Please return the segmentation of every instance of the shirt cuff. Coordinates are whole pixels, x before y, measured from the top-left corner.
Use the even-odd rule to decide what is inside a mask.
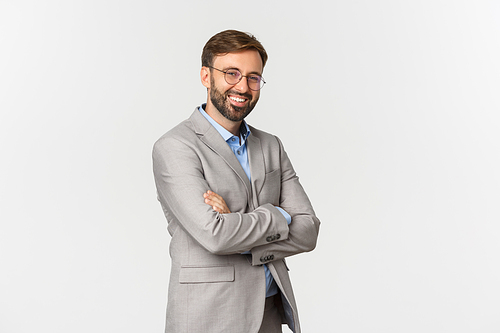
[[[291,222],[291,216],[284,210],[280,207],[276,206],[274,207],[277,208],[282,214],[286,219],[288,226]]]

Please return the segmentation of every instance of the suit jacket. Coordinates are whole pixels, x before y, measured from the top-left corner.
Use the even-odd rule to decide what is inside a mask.
[[[267,265],[281,292],[283,303],[282,318],[294,332],[299,333],[300,328],[296,304],[289,277],[285,257],[315,249],[320,224],[278,137],[250,127],[251,133],[247,140],[247,148],[251,173],[251,183],[232,151],[218,132],[196,108],[191,117],[169,131],[156,142],[153,149],[153,167],[158,197],[168,223],[168,230],[172,238],[170,243],[171,269],[167,307],[166,332],[171,333],[239,333],[258,332],[262,321],[266,290],[266,284],[263,263]],[[220,215],[204,202],[203,194],[208,190],[212,190],[223,197],[232,213]],[[283,208],[293,218],[290,226],[275,205]],[[250,255],[241,254],[250,250]]]

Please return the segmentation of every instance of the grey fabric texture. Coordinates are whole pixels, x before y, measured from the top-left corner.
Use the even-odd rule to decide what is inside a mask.
[[[247,143],[251,173],[251,183],[231,150],[215,128],[195,109],[191,117],[178,125],[161,137],[155,144],[153,150],[153,168],[158,197],[168,223],[168,230],[172,238],[170,243],[171,271],[168,294],[166,333],[190,333],[194,332],[215,333],[258,333],[263,317],[266,290],[266,284],[263,264],[267,265],[282,293],[283,303],[282,320],[296,333],[300,332],[297,308],[285,260],[286,257],[315,249],[320,223],[280,141],[277,137],[252,127]],[[220,214],[204,202],[203,195],[207,190],[212,190],[223,197],[232,213]],[[276,206],[283,208],[293,218],[290,226]],[[247,250],[252,254],[244,255]]]

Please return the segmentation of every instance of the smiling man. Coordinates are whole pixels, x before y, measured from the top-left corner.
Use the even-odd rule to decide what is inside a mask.
[[[286,323],[293,332],[300,332],[297,310],[285,258],[315,249],[320,223],[281,143],[277,137],[249,126],[243,119],[254,109],[265,81],[262,76],[268,53],[253,35],[229,29],[215,35],[205,45],[202,55],[201,82],[207,89],[207,102],[196,108],[190,117],[169,131],[156,142],[153,149],[153,167],[158,197],[168,223],[168,230],[171,236],[170,251],[172,262],[168,295],[166,333],[260,333],[282,333],[282,323]]]

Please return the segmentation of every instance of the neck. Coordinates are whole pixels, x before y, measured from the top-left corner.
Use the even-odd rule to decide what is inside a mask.
[[[220,125],[235,136],[239,136],[240,134],[240,128],[242,121],[232,121],[226,118],[212,105],[209,99],[206,104],[205,111],[210,117],[211,117]]]

